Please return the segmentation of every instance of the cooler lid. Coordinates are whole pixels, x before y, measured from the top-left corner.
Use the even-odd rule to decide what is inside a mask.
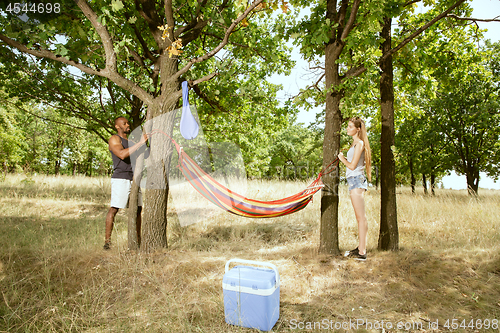
[[[265,296],[271,295],[275,291],[278,286],[275,271],[270,269],[256,267],[242,266],[239,265],[234,267],[225,273],[223,279],[223,289],[232,291],[236,291]]]

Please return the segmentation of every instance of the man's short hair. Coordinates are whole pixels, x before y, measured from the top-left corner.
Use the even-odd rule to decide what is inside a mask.
[[[127,120],[125,117],[121,116],[117,117],[114,119],[114,125],[116,126],[119,119],[123,119],[122,118]]]

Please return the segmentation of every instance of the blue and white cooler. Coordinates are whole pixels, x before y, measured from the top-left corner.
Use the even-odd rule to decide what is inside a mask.
[[[270,331],[279,318],[280,294],[280,287],[279,274],[275,265],[269,263],[239,259],[230,259],[225,266],[225,273],[223,279],[223,293],[225,317],[225,321],[229,324],[245,327],[258,329],[262,331]],[[254,266],[236,265],[229,270],[229,265],[234,262],[246,264]],[[259,267],[253,267],[256,266],[263,266],[270,267],[271,269]]]

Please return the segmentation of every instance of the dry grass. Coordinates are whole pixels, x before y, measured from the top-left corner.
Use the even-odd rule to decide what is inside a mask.
[[[413,325],[411,331],[429,331],[429,322],[439,321],[438,331],[446,331],[446,319],[471,320],[500,319],[500,235],[499,231],[500,192],[481,190],[479,199],[470,199],[464,191],[438,190],[436,196],[411,195],[409,188],[398,188],[398,215],[401,251],[395,253],[376,251],[380,195],[373,189],[365,196],[370,229],[368,259],[365,263],[318,255],[320,201],[318,194],[310,206],[298,213],[283,218],[252,220],[221,213],[208,217],[206,221],[181,228],[173,210],[169,215],[169,248],[149,255],[126,251],[126,218],[124,210],[119,212],[113,237],[113,250],[102,251],[104,220],[108,205],[109,179],[38,176],[27,182],[22,176],[9,176],[0,186],[0,285],[2,296],[0,300],[0,332],[249,332],[256,331],[228,325],[224,322],[222,280],[225,262],[234,257],[271,262],[278,267],[281,278],[281,297],[280,318],[272,331],[279,332],[295,331],[293,323],[317,323],[327,320],[339,324],[362,320],[375,324],[400,322]],[[304,187],[307,183],[248,181],[248,196],[264,199],[285,197]],[[341,187],[340,243],[343,250],[356,246],[356,223],[346,189]],[[381,331],[361,329],[357,331]]]

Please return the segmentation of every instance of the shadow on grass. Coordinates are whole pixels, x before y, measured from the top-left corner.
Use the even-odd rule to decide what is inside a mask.
[[[332,256],[330,264],[324,265],[314,256],[296,256],[297,272],[292,276],[282,275],[282,279],[294,278],[300,282],[310,275],[310,282],[303,286],[295,284],[293,289],[283,288],[283,299],[282,306],[286,321],[293,319],[304,322],[319,322],[323,319],[342,322],[353,320],[389,321],[395,324],[399,321],[418,324],[428,328],[429,322],[439,320],[442,329],[446,319],[455,318],[469,322],[471,318],[498,318],[500,307],[498,300],[500,296],[500,256],[487,254],[479,255],[474,251],[457,253],[407,249],[397,252],[385,252],[371,251],[366,263]],[[309,290],[314,290],[304,303],[302,295]],[[289,256],[290,250],[275,254],[279,256]],[[297,298],[298,302],[289,301]]]
[[[98,238],[102,238],[103,228],[104,223],[101,215],[90,217],[83,213],[79,217],[73,218],[64,218],[56,217],[43,218],[39,216],[0,216],[0,243],[3,244],[2,252],[7,253],[28,248],[37,251],[50,251],[67,249],[86,248],[95,246]]]
[[[69,187],[61,186],[50,187],[36,184],[14,185],[4,184],[0,183],[0,197],[11,198],[19,198],[23,197],[28,198],[48,198],[66,200],[74,200],[95,201],[104,202],[109,201],[110,195],[107,191],[99,190],[99,191],[92,187],[80,186],[82,187],[73,186]]]

